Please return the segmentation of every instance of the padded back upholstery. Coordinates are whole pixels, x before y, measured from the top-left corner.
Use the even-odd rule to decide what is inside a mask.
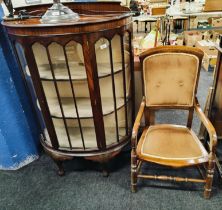
[[[192,107],[194,102],[194,98],[196,93],[196,88],[199,76],[200,66],[201,61],[202,57],[202,52],[198,50],[199,56],[195,53],[191,53],[193,48],[179,47],[158,47],[146,52],[146,54],[141,56],[141,58],[143,69],[144,88],[144,92],[146,99],[146,106],[161,106],[168,107],[166,106],[187,107]]]

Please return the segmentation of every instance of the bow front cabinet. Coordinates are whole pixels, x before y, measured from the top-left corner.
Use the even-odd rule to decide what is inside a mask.
[[[3,24],[10,38],[14,50],[20,64],[23,76],[25,81],[31,80],[37,97],[32,103],[41,111],[44,121],[45,126],[42,133],[41,142],[45,150],[55,161],[59,168],[59,174],[63,176],[64,172],[61,161],[79,156],[104,163],[119,153],[124,146],[128,143],[131,135],[132,121],[134,113],[134,88],[132,42],[132,18],[126,8],[120,6],[119,3],[93,3],[70,3],[68,6],[80,15],[80,19],[76,22],[72,22],[53,24],[45,24],[38,18],[22,20],[6,21]],[[48,5],[44,5],[27,8],[30,9],[46,11]]]

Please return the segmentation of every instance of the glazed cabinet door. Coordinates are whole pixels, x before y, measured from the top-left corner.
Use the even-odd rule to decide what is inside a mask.
[[[105,134],[106,143],[106,147],[110,147],[113,145],[123,142],[130,135],[131,113],[131,107],[132,109],[131,100],[131,81],[130,60],[130,56],[129,47],[127,43],[128,37],[117,33],[111,37],[107,36],[101,37],[95,42],[96,66],[98,76],[98,80],[100,89],[100,93],[102,108],[103,119]]]
[[[33,38],[27,38],[26,43],[15,44],[15,48],[19,56],[22,48],[23,54],[22,58],[18,56],[26,79],[33,83],[37,98],[34,99],[37,109],[42,112],[45,124],[44,131],[45,143],[50,147],[65,151],[87,152],[92,151],[105,151],[105,150],[127,142],[130,136],[130,129],[132,125],[132,65],[130,57],[130,47],[131,41],[129,33],[122,30],[110,32],[110,31],[94,34],[85,34],[80,37],[72,35],[57,37],[42,37],[37,39]]]

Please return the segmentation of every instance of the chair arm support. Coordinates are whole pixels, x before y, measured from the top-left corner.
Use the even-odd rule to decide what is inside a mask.
[[[132,136],[131,143],[132,148],[135,148],[137,143],[137,137],[138,131],[141,121],[144,111],[145,106],[145,102],[144,97],[142,101],[143,102],[141,102],[139,110],[135,120],[132,132]]]
[[[211,153],[215,153],[215,151],[217,143],[217,135],[214,127],[210,121],[205,115],[200,106],[197,99],[196,99],[194,104],[195,110],[198,116],[203,124],[206,128],[209,135],[210,141],[210,151]]]

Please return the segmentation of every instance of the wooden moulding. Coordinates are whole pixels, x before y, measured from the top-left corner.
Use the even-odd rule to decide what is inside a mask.
[[[66,149],[68,150],[62,149],[56,149],[46,143],[44,137],[41,138],[41,143],[43,146],[45,151],[47,151],[51,153],[53,153],[59,156],[67,156],[72,158],[75,157],[86,157],[96,160],[94,161],[98,160],[98,162],[102,162],[101,159],[101,157],[110,156],[111,153],[117,154],[121,151],[123,147],[127,145],[129,141],[129,137],[126,136],[121,142],[120,141],[118,145],[111,145],[104,150],[102,151],[98,150],[98,148],[88,149],[86,147],[86,150],[74,150]]]

